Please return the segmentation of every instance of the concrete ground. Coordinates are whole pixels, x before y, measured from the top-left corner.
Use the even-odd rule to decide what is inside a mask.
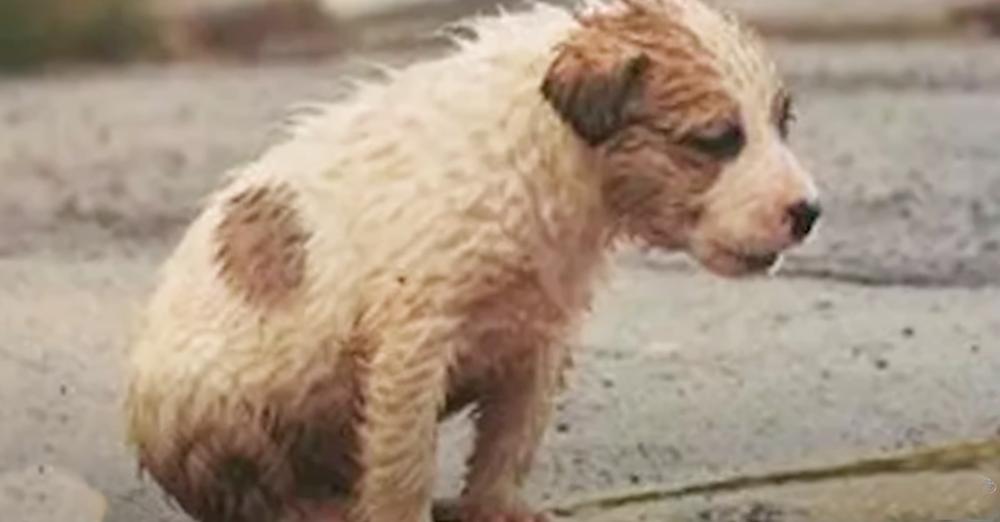
[[[581,361],[528,488],[537,500],[583,521],[816,522],[916,522],[1000,518],[991,459],[980,469],[943,457],[933,462],[905,457],[915,449],[997,437],[1000,427],[1000,98],[1000,43],[925,40],[906,43],[777,44],[775,49],[798,94],[799,118],[793,141],[823,187],[828,213],[817,239],[790,259],[781,275],[769,280],[735,282],[709,277],[673,257],[624,255],[583,336]],[[134,311],[149,290],[156,266],[222,171],[262,150],[290,103],[337,97],[343,76],[360,71],[358,64],[339,62],[246,68],[207,66],[145,67],[5,80],[0,86],[0,321],[0,508],[10,522],[178,522],[186,519],[168,508],[153,485],[138,480],[120,427],[121,368]],[[811,481],[802,474],[688,495],[634,495],[783,470],[818,469],[885,455],[903,455],[898,465],[869,466],[854,476]],[[466,438],[463,427],[454,422],[442,447],[442,496],[454,491]],[[591,495],[618,498],[588,505]]]

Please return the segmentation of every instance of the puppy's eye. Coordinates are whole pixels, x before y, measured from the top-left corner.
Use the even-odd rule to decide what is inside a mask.
[[[793,108],[791,96],[784,96],[779,103],[779,105],[776,117],[776,125],[780,135],[783,139],[787,139],[789,135],[791,124],[797,119]]]
[[[746,140],[743,128],[740,124],[732,122],[725,122],[696,131],[685,138],[684,144],[706,155],[718,160],[732,159],[742,151]]]

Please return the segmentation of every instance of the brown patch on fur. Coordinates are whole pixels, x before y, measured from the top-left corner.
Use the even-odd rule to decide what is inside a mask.
[[[727,91],[723,78],[715,63],[716,58],[694,33],[678,20],[663,15],[637,11],[619,19],[606,20],[606,31],[614,31],[630,45],[638,48],[648,55],[652,63],[645,74],[641,100],[637,105],[633,121],[679,138],[695,129],[706,126],[715,121],[738,113],[738,104]]]
[[[154,476],[168,494],[190,515],[199,520],[214,520],[230,522],[252,522],[278,519],[286,509],[284,504],[294,492],[294,477],[289,463],[275,445],[270,433],[274,420],[273,410],[266,408],[258,411],[247,402],[219,412],[218,416],[178,428],[172,433],[170,442],[160,442],[155,447],[139,446],[141,468]]]
[[[609,175],[603,185],[605,204],[612,215],[616,216],[621,234],[665,247],[677,247],[683,243],[683,238],[673,236],[674,231],[682,230],[698,219],[700,212],[697,196],[704,193],[716,182],[723,168],[722,163],[674,141],[670,136],[649,127],[636,125],[623,132],[608,148]]]
[[[366,339],[355,336],[345,340],[333,341],[327,353],[336,354],[335,362],[322,361],[309,366],[295,383],[265,397],[229,397],[220,401],[213,416],[178,421],[171,443],[156,448],[140,444],[140,459],[143,469],[151,473],[188,514],[200,520],[232,522],[259,522],[293,514],[309,501],[342,501],[350,497],[361,474],[360,449],[357,428],[363,407],[360,394],[370,352]]]
[[[673,134],[679,138],[691,130],[737,111],[737,105],[727,93],[711,52],[694,33],[671,13],[649,10],[638,4],[629,3],[625,11],[615,14],[601,13],[580,18],[581,28],[561,46],[542,86],[543,93],[559,114],[591,145],[598,145],[630,125],[639,122]]]
[[[609,148],[608,159],[613,171],[631,174],[640,174],[645,171],[658,177],[663,189],[672,193],[697,194],[709,189],[723,169],[723,164],[684,144],[674,141],[672,137],[659,130],[644,126],[634,126],[621,134]],[[617,198],[611,196],[612,208],[625,209],[615,204]]]
[[[218,244],[217,259],[221,275],[232,289],[242,294],[247,302],[265,308],[274,308],[286,301],[304,280],[307,254],[305,246],[308,235],[300,223],[294,204],[294,194],[286,186],[263,186],[245,190],[226,202],[224,215],[215,232]]]
[[[639,84],[638,80],[643,71],[649,65],[648,58],[640,53],[618,63],[597,64],[591,62],[586,55],[567,49],[554,64],[542,87],[543,94],[565,121],[590,145],[598,145],[623,126],[626,115],[626,106]]]
[[[717,57],[674,11],[649,8],[638,2],[625,2],[617,12],[599,12],[579,18],[581,28],[561,47],[542,88],[550,102],[588,143],[600,146],[607,165],[604,192],[606,206],[618,220],[622,235],[665,247],[681,247],[685,241],[678,231],[686,230],[701,215],[697,196],[706,192],[718,178],[725,162],[739,152],[740,140],[716,141],[720,133],[735,125],[734,132],[742,133],[739,105],[730,93]],[[642,68],[635,69],[636,56],[642,56]],[[598,109],[577,110],[574,103]],[[717,155],[713,149],[720,145]]]

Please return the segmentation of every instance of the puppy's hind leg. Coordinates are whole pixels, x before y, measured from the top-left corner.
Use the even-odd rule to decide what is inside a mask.
[[[564,363],[564,351],[556,347],[543,347],[530,357],[504,369],[480,400],[475,424],[476,440],[460,505],[462,522],[540,522],[547,519],[542,515],[534,513],[520,498],[519,490],[529,470],[551,415]]]

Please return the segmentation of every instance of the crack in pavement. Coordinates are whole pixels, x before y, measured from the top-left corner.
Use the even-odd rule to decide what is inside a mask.
[[[871,477],[881,475],[966,471],[978,469],[985,463],[1000,463],[1000,439],[988,439],[980,441],[963,442],[888,456],[861,459],[842,464],[775,472],[756,475],[738,475],[717,480],[674,487],[654,486],[633,490],[620,491],[592,497],[556,503],[547,508],[554,514],[566,517],[575,516],[587,512],[612,510],[632,505],[675,500],[687,497],[737,492],[773,486],[815,483],[844,479]]]

